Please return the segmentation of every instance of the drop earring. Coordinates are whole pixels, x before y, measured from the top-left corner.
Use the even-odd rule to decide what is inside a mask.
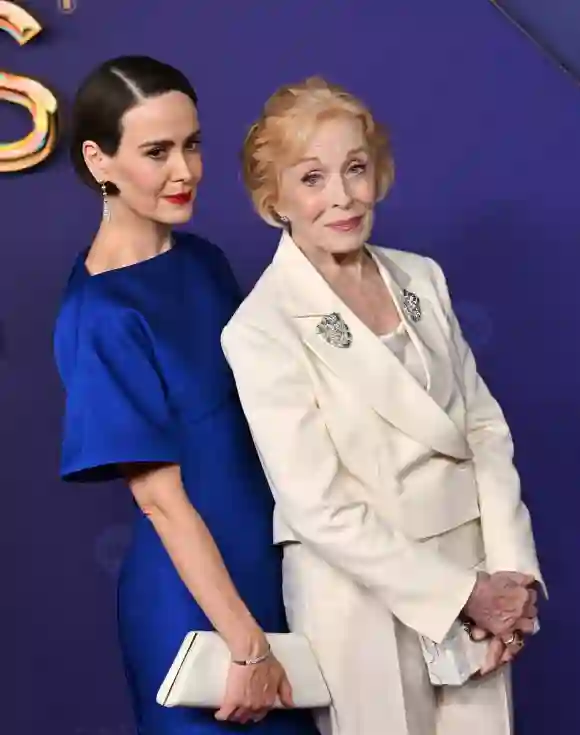
[[[290,221],[288,217],[279,215],[278,218],[283,227],[288,233],[290,236],[291,234],[291,226]]]
[[[100,186],[102,194],[103,202],[103,210],[102,215],[103,221],[108,222],[110,219],[110,213],[109,202],[107,194],[106,182],[100,182]]]

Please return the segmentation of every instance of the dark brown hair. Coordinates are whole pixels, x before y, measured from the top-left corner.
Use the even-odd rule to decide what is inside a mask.
[[[85,164],[82,149],[84,141],[91,140],[98,144],[105,154],[111,156],[117,152],[122,136],[122,120],[125,113],[145,99],[177,90],[190,98],[197,108],[198,100],[195,90],[183,73],[167,64],[146,56],[123,56],[104,62],[88,76],[77,91],[72,110],[70,152],[73,165],[80,178],[92,188],[98,190],[99,186]],[[113,195],[118,193],[118,188],[106,181],[107,194]]]

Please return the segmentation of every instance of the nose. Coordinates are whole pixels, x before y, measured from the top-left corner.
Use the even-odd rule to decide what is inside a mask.
[[[338,175],[333,178],[331,184],[332,188],[331,193],[333,206],[345,208],[349,206],[352,202],[352,197],[348,183],[342,175]]]
[[[194,177],[194,175],[189,164],[188,158],[181,153],[176,152],[173,161],[172,179],[176,181],[190,182]]]

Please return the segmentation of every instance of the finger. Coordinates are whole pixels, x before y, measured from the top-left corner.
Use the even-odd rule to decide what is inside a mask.
[[[509,661],[513,659],[522,649],[524,646],[524,640],[520,633],[516,632],[506,640],[504,640],[505,650],[502,660]]]
[[[252,721],[256,723],[261,721],[266,717],[270,710],[268,709],[262,709],[254,712],[252,716]]]
[[[531,619],[526,617],[527,618],[520,618],[516,623],[514,627],[518,631],[525,634],[529,635],[533,634],[535,627],[535,619]]]
[[[278,691],[278,694],[280,701],[284,707],[292,708],[295,706],[294,704],[292,688],[288,679],[284,676],[281,680]]]
[[[503,636],[510,633],[513,629],[518,620],[519,615],[504,612],[491,618],[487,627],[489,631],[494,637]]]
[[[236,708],[228,720],[242,724],[246,724],[252,720],[254,713],[248,708],[244,706]]]
[[[528,596],[527,600],[525,604],[524,611],[526,617],[537,617],[537,599],[538,601],[537,593],[532,590],[528,590]]]
[[[532,588],[528,590],[528,598],[529,604],[536,605],[538,600],[538,594],[536,590]]]
[[[501,664],[511,663],[522,650],[523,646],[516,646],[513,645],[506,647],[501,659]]]
[[[500,664],[505,664],[509,663],[513,660],[514,656],[513,650],[509,648],[505,648],[500,660]]]
[[[228,702],[224,702],[221,707],[214,716],[216,720],[225,721],[229,719],[236,710],[236,706]]]
[[[535,604],[528,604],[524,608],[522,615],[523,618],[534,619],[538,617],[538,610]]]
[[[529,601],[525,609],[525,616],[531,618],[538,618],[538,606],[536,601]]]
[[[494,670],[499,664],[504,651],[504,645],[500,638],[494,638],[489,642],[486,658],[483,665],[480,670],[481,675],[483,676]]]

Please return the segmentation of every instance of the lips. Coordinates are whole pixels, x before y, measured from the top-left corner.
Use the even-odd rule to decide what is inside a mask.
[[[173,204],[182,206],[189,203],[192,198],[192,192],[182,193],[163,197],[169,202]]]
[[[342,232],[349,232],[359,227],[363,219],[363,216],[355,217],[330,223],[326,226],[331,229]]]

